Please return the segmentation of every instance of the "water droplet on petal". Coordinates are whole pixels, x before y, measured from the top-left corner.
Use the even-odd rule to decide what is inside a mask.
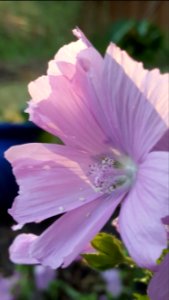
[[[93,186],[94,191],[97,192],[101,192],[101,189],[98,187]]]
[[[52,168],[48,165],[45,165],[41,168],[44,170],[48,170]]]
[[[12,226],[12,230],[15,231],[22,229],[24,226],[24,224],[17,224]]]
[[[89,211],[86,215],[86,218],[88,218],[91,214]]]
[[[79,200],[83,202],[84,200],[85,202],[85,197],[81,196],[80,195]]]
[[[34,166],[30,165],[29,164],[28,169],[33,169],[33,167]]]
[[[61,206],[58,208],[60,212],[63,212],[64,211],[64,207],[62,206]]]
[[[56,129],[56,127],[52,122],[48,122],[47,125],[48,128]]]

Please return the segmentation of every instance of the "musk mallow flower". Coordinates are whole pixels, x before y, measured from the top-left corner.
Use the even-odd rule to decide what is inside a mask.
[[[120,272],[118,270],[114,269],[110,269],[103,272],[101,272],[101,276],[104,280],[106,284],[107,290],[109,292],[113,295],[111,296],[119,297],[122,292],[122,282],[120,276]]]
[[[154,275],[150,282],[148,289],[148,296],[149,296],[151,300],[168,300],[169,298],[169,253],[168,253],[160,265],[157,272]]]
[[[64,145],[48,144],[27,144],[13,147],[6,152],[6,157],[11,163],[20,189],[12,207],[9,212],[18,223],[38,222],[54,215],[64,214],[39,236],[33,235],[19,235],[14,242],[10,249],[10,255],[12,260],[17,263],[39,263],[54,268],[68,266],[83,250],[88,243],[104,225],[112,215],[118,205],[121,205],[118,221],[120,234],[130,254],[140,267],[155,268],[156,262],[167,242],[166,231],[160,220],[165,215],[168,208],[168,92],[168,74],[162,75],[157,69],[150,71],[144,69],[141,63],[136,62],[114,44],[110,43],[104,58],[94,48],[80,30],[73,31],[79,40],[69,44],[60,49],[53,60],[49,62],[47,74],[30,83],[29,90],[32,98],[28,105],[27,111],[30,116],[30,120],[45,130],[60,138]]]
[[[19,275],[16,271],[12,276],[9,277],[5,277],[0,274],[0,299],[5,300],[14,300],[17,298],[14,295],[13,291],[17,288],[17,285],[19,281]]]
[[[158,267],[149,284],[147,292],[151,300],[168,300],[169,298],[169,253],[167,253]],[[167,233],[169,233],[169,215],[163,219],[164,224],[166,224]],[[169,235],[168,238],[169,240]]]
[[[36,286],[38,290],[43,290],[41,291],[48,289],[49,286],[51,282],[55,280],[57,274],[54,272],[56,271],[48,267],[45,267],[41,265],[36,265],[34,268],[34,273]]]
[[[19,299],[17,298],[22,295],[20,295],[21,280],[22,282],[21,274],[18,272],[14,272],[14,274],[13,275],[9,277],[5,277],[0,274],[0,299],[3,300],[12,300]],[[42,291],[48,289],[50,283],[55,280],[56,275],[57,275],[53,269],[39,265],[36,265],[33,270],[34,276],[35,286],[38,291]]]

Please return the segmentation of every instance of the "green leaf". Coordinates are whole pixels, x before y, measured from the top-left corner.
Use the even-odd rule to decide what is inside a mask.
[[[123,246],[120,240],[119,240],[114,236],[106,233],[100,232],[102,233],[97,234],[95,238],[93,239],[91,243],[94,248],[100,252],[102,252],[108,255],[112,255],[112,249],[115,247],[117,249],[118,253],[122,255],[123,257],[123,252],[122,248]]]
[[[91,267],[100,271],[103,271],[113,267],[117,265],[117,263],[114,263],[109,256],[102,253],[93,253],[91,254],[83,254],[83,256],[87,262]]]
[[[156,264],[160,264],[163,260],[165,256],[169,253],[169,248],[164,248],[166,249],[163,249],[161,256],[158,258],[156,262],[158,263]]]
[[[123,19],[125,20],[119,20],[115,22],[113,22],[113,26],[111,28],[111,37],[112,41],[114,41],[116,43],[120,42],[121,40],[125,38],[125,37],[134,27],[136,22],[133,20],[127,20]]]
[[[150,300],[150,298],[146,295],[142,295],[135,293],[137,294],[132,295],[135,297],[134,300]]]
[[[67,283],[67,282],[57,279],[57,280],[52,282],[48,290],[47,296],[48,294],[50,298],[51,299],[56,300],[60,299],[60,295],[63,293],[65,294],[67,298],[65,299],[74,300],[97,300],[97,296],[96,293],[88,294],[81,293]]]
[[[152,272],[148,270],[144,269],[143,269],[139,270],[139,272],[137,276],[136,274],[134,280],[135,282],[139,282],[143,283],[148,284],[148,283],[150,280],[152,276]]]
[[[133,265],[133,261],[126,255],[122,244],[121,241],[116,238],[116,237],[106,233],[99,233],[93,240],[91,243],[93,247],[98,251],[95,253],[84,254],[82,255],[90,266],[95,269],[103,271],[104,270],[108,269],[113,268],[121,264],[126,263],[132,265]]]

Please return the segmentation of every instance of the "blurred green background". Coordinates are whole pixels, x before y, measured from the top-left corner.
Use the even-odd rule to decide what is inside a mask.
[[[27,83],[45,72],[48,60],[52,58],[58,49],[63,45],[74,39],[70,31],[76,26],[79,26],[91,40],[98,50],[104,53],[107,45],[111,40],[127,51],[135,58],[144,62],[145,66],[150,68],[154,67],[158,67],[163,71],[168,70],[169,43],[166,33],[168,20],[166,13],[168,6],[167,1],[127,1],[87,1],[0,1],[0,120],[19,122],[23,120],[23,116],[19,113],[26,105],[26,101],[30,100],[27,91]]]

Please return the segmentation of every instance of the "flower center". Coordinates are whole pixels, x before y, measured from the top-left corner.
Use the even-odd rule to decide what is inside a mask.
[[[96,160],[96,162],[90,165],[89,168],[89,179],[90,177],[92,183],[95,190],[102,193],[106,193],[110,194],[114,191],[124,190],[128,190],[129,188],[132,184],[135,178],[137,170],[137,166],[136,165],[129,157],[125,156],[106,155]]]

